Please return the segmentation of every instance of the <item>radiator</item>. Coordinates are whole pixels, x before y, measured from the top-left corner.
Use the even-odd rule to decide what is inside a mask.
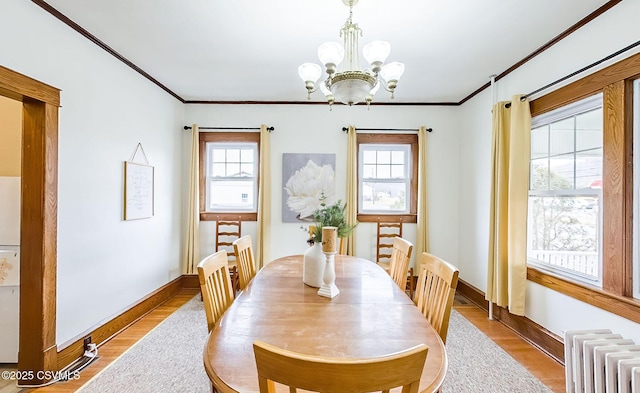
[[[635,375],[640,370],[640,345],[636,345],[632,340],[623,338],[621,335],[612,333],[610,329],[599,329],[595,330],[582,330],[566,331],[565,336],[565,359],[566,393],[640,393],[639,381],[640,377]]]
[[[594,374],[595,393],[606,393],[606,382],[607,374],[605,370],[606,366],[606,356],[613,353],[623,352],[640,352],[640,345],[614,345],[612,346],[602,346],[594,349],[594,370],[598,370]],[[615,384],[615,377],[613,380]]]

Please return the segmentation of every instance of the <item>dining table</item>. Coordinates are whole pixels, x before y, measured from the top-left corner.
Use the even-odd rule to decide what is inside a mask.
[[[426,393],[438,391],[443,383],[447,369],[447,355],[441,338],[407,295],[379,265],[367,259],[344,255],[335,255],[335,283],[340,292],[337,296],[330,298],[318,295],[318,290],[303,283],[303,255],[292,255],[273,260],[261,269],[246,288],[239,294],[212,329],[206,342],[203,355],[204,367],[215,390],[220,393],[259,392],[257,373],[252,342],[259,340],[292,351],[309,355],[336,358],[371,358],[384,356],[405,350],[421,343],[428,345],[428,353],[421,378],[419,392]]]

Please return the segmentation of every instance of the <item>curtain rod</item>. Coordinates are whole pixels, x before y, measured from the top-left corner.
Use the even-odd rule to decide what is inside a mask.
[[[259,130],[262,128],[258,127],[206,127],[202,126],[204,127],[198,127],[199,129],[208,130]],[[274,127],[273,126],[271,127],[267,127],[267,131],[270,132],[274,131]],[[184,126],[183,129],[185,130],[189,130],[193,128],[190,126]]]
[[[533,91],[522,97],[523,100],[533,95],[549,88],[561,82],[598,65],[635,47],[640,45],[640,41],[636,41],[636,42],[603,58],[580,69],[574,72],[559,79]]]
[[[356,130],[369,131],[419,131],[419,129],[412,129],[392,128],[356,128]],[[348,127],[343,127],[342,130],[344,132],[348,132]],[[427,128],[426,131],[431,132],[433,131],[432,128]]]
[[[640,45],[640,40],[631,44],[626,47],[615,52],[578,70],[567,75],[546,85],[527,94],[522,96],[520,100],[524,101],[531,96],[547,89],[566,80],[594,67],[623,53],[639,45]],[[510,108],[512,103],[508,102],[505,105],[506,108]]]

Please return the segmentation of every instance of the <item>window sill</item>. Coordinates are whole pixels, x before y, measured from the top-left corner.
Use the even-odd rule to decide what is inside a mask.
[[[392,222],[413,223],[417,223],[417,214],[357,214],[357,222],[377,222],[379,221],[384,222]]]
[[[549,273],[541,271],[531,267],[527,267],[527,279],[538,284],[566,295],[591,305],[610,312],[640,324],[640,301],[636,299],[617,295],[609,293],[599,288],[590,286],[586,284],[579,284]]]
[[[238,218],[242,221],[257,221],[257,213],[250,213],[244,212],[240,213],[226,212],[222,213],[210,212],[200,212],[200,221],[217,221],[218,219],[225,220],[237,220]]]

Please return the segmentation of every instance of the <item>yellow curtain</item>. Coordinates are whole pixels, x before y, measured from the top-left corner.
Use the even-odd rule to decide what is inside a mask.
[[[189,180],[189,193],[187,207],[187,223],[185,244],[182,271],[183,274],[197,274],[197,265],[199,262],[199,129],[197,124],[193,124],[192,129],[191,160]]]
[[[348,225],[354,225],[357,221],[357,206],[358,202],[357,189],[357,184],[358,180],[357,175],[357,143],[356,130],[354,126],[349,126],[348,133],[347,158],[346,201],[346,216]],[[346,248],[346,254],[349,255],[354,256],[356,251],[355,236],[355,231],[352,231],[351,235],[344,239],[347,241]]]
[[[488,279],[486,299],[502,307],[508,307],[511,314],[524,315],[526,284],[527,209],[529,180],[531,116],[528,100],[522,100],[519,96],[513,96],[511,102],[497,102],[493,108],[493,132],[492,165],[493,169],[491,195],[488,264]]]
[[[260,136],[260,150],[259,179],[258,212],[257,218],[258,222],[257,235],[257,268],[261,269],[265,264],[269,262],[271,234],[270,228],[271,222],[271,179],[270,150],[270,135],[266,125],[261,125]]]
[[[418,209],[416,249],[415,255],[417,256],[417,261],[419,261],[419,257],[424,252],[429,252],[430,248],[429,241],[428,197],[428,188],[427,141],[426,137],[427,131],[425,126],[420,126],[418,133]]]

